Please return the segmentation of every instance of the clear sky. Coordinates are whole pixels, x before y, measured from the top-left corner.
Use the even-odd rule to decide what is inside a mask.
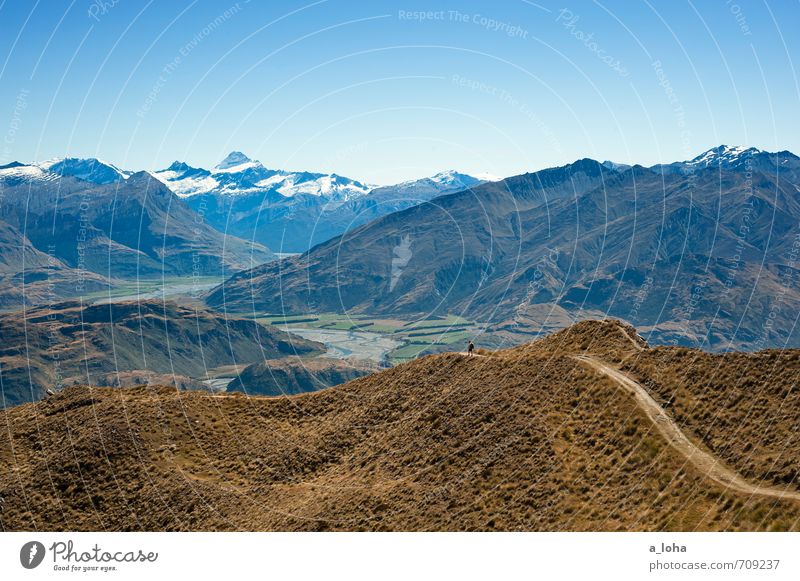
[[[800,3],[794,0],[557,2],[499,1],[270,1],[0,0],[0,163],[68,156],[96,156],[127,169],[159,169],[178,159],[203,167],[213,166],[231,150],[240,150],[273,168],[333,172],[372,183],[390,183],[451,169],[507,176],[570,162],[582,157],[648,164],[685,159],[720,143],[800,152],[800,37]]]

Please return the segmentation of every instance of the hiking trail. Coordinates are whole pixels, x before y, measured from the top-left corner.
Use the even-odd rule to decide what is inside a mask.
[[[742,493],[784,499],[800,500],[800,492],[769,486],[753,485],[740,475],[727,467],[710,453],[700,448],[689,439],[671,417],[667,415],[662,407],[652,398],[644,387],[626,374],[591,356],[579,355],[572,357],[598,372],[612,379],[635,398],[637,404],[644,412],[671,446],[682,454],[705,476],[728,488]]]

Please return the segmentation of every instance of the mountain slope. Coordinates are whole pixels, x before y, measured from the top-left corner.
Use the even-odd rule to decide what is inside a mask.
[[[69,267],[53,255],[49,255],[37,249],[24,234],[12,226],[0,220],[0,309],[18,308],[24,304],[32,305],[58,301],[81,292],[93,292],[108,289],[111,283],[105,278],[97,274]]]
[[[251,398],[152,388],[114,390],[74,388],[39,403],[4,411],[1,421],[9,427],[0,437],[0,494],[6,501],[0,520],[3,529],[224,530],[796,530],[800,525],[800,501],[738,491],[718,482],[674,448],[627,390],[575,357],[589,355],[617,369],[621,360],[634,361],[646,355],[653,364],[673,348],[648,348],[631,329],[613,322],[587,322],[533,344],[472,358],[457,354],[431,356],[330,389],[288,398]],[[749,432],[770,458],[726,457],[725,467],[760,488],[799,493],[797,479],[781,480],[769,472],[774,461],[797,463],[799,451],[771,438],[800,420],[793,396],[766,399],[760,408],[726,407],[717,411]],[[682,426],[690,444],[716,457],[701,434]],[[776,394],[793,390],[787,374],[773,379]],[[737,374],[739,361],[729,358],[718,361],[726,374]],[[664,412],[691,402],[678,393]],[[701,385],[686,386],[696,398],[706,394]],[[638,377],[648,390],[659,375]],[[704,422],[702,412],[687,412],[695,421]],[[800,373],[795,352],[790,373]],[[697,373],[713,372],[698,362]],[[768,420],[780,416],[780,428]]]
[[[143,375],[154,374],[178,377],[178,384],[186,377],[203,380],[213,368],[293,355],[319,354],[323,345],[247,320],[226,318],[210,311],[154,300],[137,302],[100,304],[84,306],[76,302],[59,304],[30,310],[0,314],[0,334],[4,341],[0,354],[0,368],[2,372],[2,405],[13,405],[41,399],[48,388],[58,390],[73,384],[107,385],[113,384],[129,385]]]
[[[627,391],[635,398],[639,407],[670,445],[682,454],[702,475],[731,490],[739,493],[788,500],[800,501],[800,491],[790,489],[786,486],[774,486],[752,483],[746,480],[739,474],[723,465],[719,459],[690,440],[683,431],[682,427],[666,414],[664,408],[651,397],[644,386],[627,375],[600,360],[590,356],[576,356],[576,359],[586,364],[593,369],[610,378]],[[791,484],[797,476],[796,472],[785,482]]]
[[[313,312],[317,310],[393,313],[431,312],[437,308],[458,311],[468,307],[473,295],[498,270],[512,271],[520,260],[531,259],[522,255],[526,233],[520,230],[522,212],[542,213],[539,208],[597,187],[616,173],[589,159],[571,165],[481,185],[385,216],[316,247],[304,255],[241,273],[233,277],[209,296],[209,304],[237,309],[246,303],[269,312]]]
[[[246,366],[226,388],[226,392],[241,392],[251,395],[265,395],[270,396],[293,395],[333,387],[374,372],[378,369],[363,362],[321,357],[310,359],[295,358],[263,361]]]
[[[800,330],[793,323],[800,304],[795,240],[800,219],[800,158],[787,152],[740,151],[741,164],[728,155],[728,168],[713,164],[685,172],[665,172],[639,166],[616,170],[590,160],[484,185],[386,216],[312,249],[305,255],[239,273],[209,295],[209,303],[236,311],[245,305],[269,312],[315,312],[394,313],[403,315],[456,314],[488,323],[491,330],[519,342],[518,329],[543,329],[552,325],[550,315],[574,320],[606,313],[633,322],[655,341],[705,346],[716,350],[800,345]]]
[[[41,250],[51,249],[53,256],[69,267],[92,271],[108,278],[128,278],[183,275],[210,276],[259,264],[274,257],[265,247],[232,237],[227,237],[205,223],[202,216],[194,212],[160,182],[143,171],[108,184],[97,184],[75,177],[44,172],[45,180],[39,174],[19,177],[8,173],[33,166],[0,171],[0,185],[4,199],[0,207],[0,219],[23,232],[35,247]]]

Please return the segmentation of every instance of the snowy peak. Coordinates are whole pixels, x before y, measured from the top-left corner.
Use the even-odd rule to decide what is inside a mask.
[[[95,158],[64,158],[45,161],[37,165],[42,169],[61,176],[69,176],[96,184],[108,184],[126,179],[131,174],[111,164]]]
[[[337,202],[341,202],[365,195],[373,188],[369,185],[335,174],[326,174],[306,172],[292,172],[268,169],[259,162],[238,151],[233,151],[212,170],[192,167],[184,162],[177,161],[165,169],[152,172],[152,175],[164,183],[177,195],[185,198],[202,194],[226,196],[248,196],[253,195],[263,197],[273,193],[286,198],[302,195],[318,196]]]
[[[702,153],[691,160],[653,166],[649,169],[667,174],[683,174],[690,173],[708,168],[713,168],[726,170],[759,169],[765,171],[773,170],[777,165],[786,163],[789,157],[794,158],[793,154],[787,152],[771,153],[752,147],[720,145]]]
[[[724,168],[737,167],[743,164],[755,155],[763,152],[753,147],[735,146],[720,145],[705,152],[687,162],[687,165],[699,167],[720,166]]]
[[[95,158],[60,158],[32,164],[24,164],[16,162],[0,167],[0,177],[8,183],[31,182],[52,182],[64,177],[70,177],[91,183],[101,185],[119,182],[128,178],[132,172],[125,171],[111,164]]]
[[[237,151],[232,151],[218,164],[216,165],[214,169],[219,170],[231,170],[239,168],[239,166],[243,166],[258,163],[253,160],[241,152]]]
[[[13,161],[9,163],[4,165],[0,165],[0,170],[12,169],[20,167],[24,167],[27,165],[17,161]]]
[[[432,181],[443,186],[462,187],[468,187],[478,184],[481,180],[469,175],[461,173],[455,170],[448,170],[436,174],[429,179]]]
[[[485,173],[472,175],[459,172],[455,170],[446,170],[429,177],[403,182],[394,186],[386,186],[389,187],[396,187],[409,188],[417,186],[424,187],[433,184],[436,188],[444,190],[465,189],[489,181],[498,181],[500,178],[491,174]]]
[[[164,171],[185,172],[194,169],[186,163],[176,160]]]
[[[605,160],[601,165],[613,171],[617,171],[618,172],[622,171],[626,171],[632,167],[630,165],[611,161],[612,160]]]

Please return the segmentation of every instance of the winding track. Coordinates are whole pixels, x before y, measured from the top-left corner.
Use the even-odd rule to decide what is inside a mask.
[[[642,385],[622,372],[593,357],[580,355],[573,358],[612,379],[635,398],[636,402],[671,446],[682,454],[704,475],[729,489],[742,493],[784,499],[800,500],[800,492],[768,486],[754,485],[735,472],[725,466],[721,461],[691,442],[676,423],[666,414],[661,406],[653,399]]]

